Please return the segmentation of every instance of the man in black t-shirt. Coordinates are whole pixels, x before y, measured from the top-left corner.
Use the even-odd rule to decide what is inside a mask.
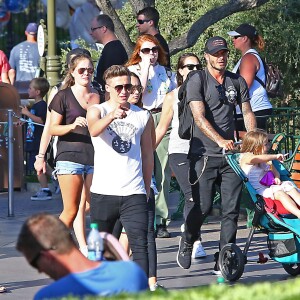
[[[226,42],[223,38],[216,36],[207,40],[205,47],[204,54],[207,64],[205,71],[205,80],[201,80],[199,74],[195,73],[188,81],[186,87],[186,96],[194,117],[194,128],[190,146],[190,181],[192,188],[193,204],[187,213],[185,224],[185,231],[182,235],[177,256],[177,261],[180,267],[187,269],[191,266],[191,255],[194,241],[198,240],[200,228],[212,207],[217,184],[220,188],[221,197],[222,213],[220,240],[220,249],[228,243],[235,243],[236,237],[242,181],[229,165],[222,153],[222,149],[230,150],[234,149],[234,106],[238,104],[243,112],[246,127],[248,131],[256,128],[256,120],[251,108],[249,94],[246,82],[242,77],[226,70],[228,55],[229,51]],[[213,274],[219,274],[218,265],[218,252],[215,256],[216,263]]]
[[[91,25],[91,35],[96,42],[104,45],[101,55],[98,62],[95,77],[94,79],[102,86],[102,90],[105,91],[105,83],[103,79],[103,74],[110,66],[115,65],[122,65],[128,60],[128,56],[124,47],[120,41],[116,36],[114,32],[114,25],[112,19],[107,15],[102,14],[96,17],[92,20]]]
[[[149,34],[155,36],[165,51],[167,55],[168,63],[167,67],[171,68],[170,67],[170,59],[169,48],[167,43],[163,36],[159,33],[158,27],[159,19],[159,13],[155,8],[151,7],[146,7],[138,12],[137,15],[137,28],[140,34]]]

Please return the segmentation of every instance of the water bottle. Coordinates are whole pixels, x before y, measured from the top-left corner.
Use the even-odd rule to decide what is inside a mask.
[[[104,251],[103,245],[103,241],[98,230],[98,225],[95,223],[91,223],[90,226],[91,229],[89,234],[87,238],[88,255],[88,259],[95,261],[99,261],[103,259],[103,249]]]

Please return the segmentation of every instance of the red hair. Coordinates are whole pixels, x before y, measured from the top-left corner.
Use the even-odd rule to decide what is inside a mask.
[[[158,48],[158,57],[157,62],[161,65],[167,66],[167,58],[166,53],[163,48],[155,37],[149,34],[143,34],[138,37],[134,50],[129,60],[128,61],[125,65],[125,66],[129,66],[138,64],[142,60],[139,54],[142,47],[143,43],[147,42],[151,42],[155,44]]]

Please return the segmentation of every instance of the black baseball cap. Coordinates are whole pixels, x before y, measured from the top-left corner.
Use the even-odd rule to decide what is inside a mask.
[[[221,50],[224,50],[229,51],[226,40],[223,38],[219,36],[215,36],[210,38],[206,41],[204,52],[209,54],[212,55],[216,53]]]
[[[228,35],[231,36],[246,36],[250,38],[251,39],[257,36],[258,34],[258,33],[255,27],[249,24],[244,23],[237,27],[235,31],[232,31],[228,32]]]

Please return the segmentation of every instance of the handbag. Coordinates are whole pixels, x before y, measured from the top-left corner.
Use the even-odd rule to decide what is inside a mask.
[[[263,176],[259,182],[261,184],[268,187],[275,183],[275,177],[273,172],[269,170],[269,172],[268,170],[264,176]]]

